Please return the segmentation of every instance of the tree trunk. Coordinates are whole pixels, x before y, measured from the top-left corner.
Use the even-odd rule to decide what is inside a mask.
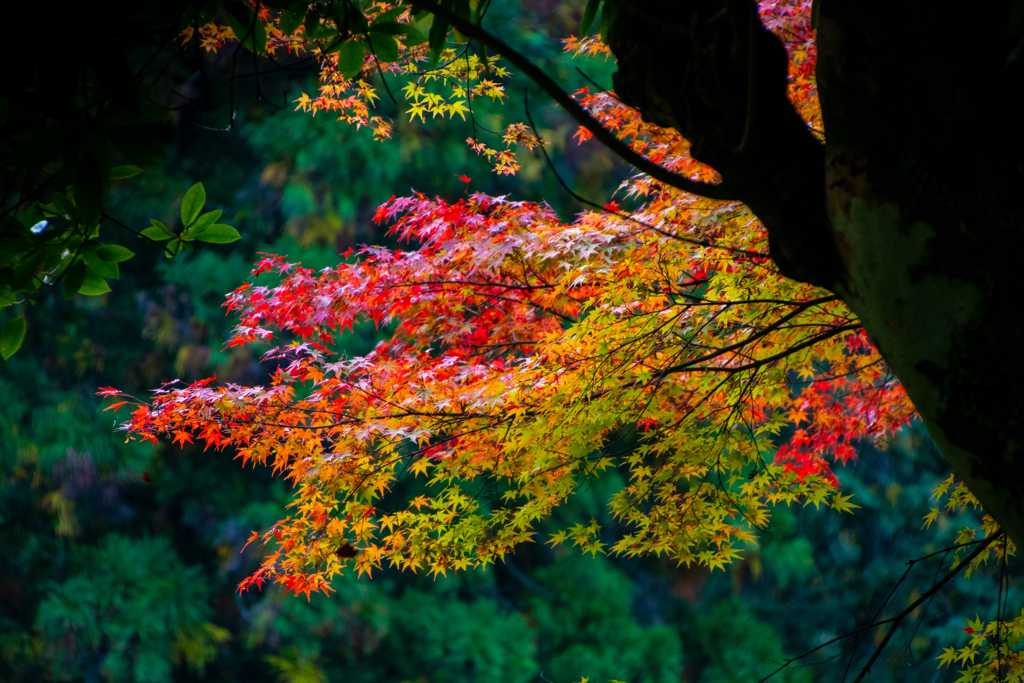
[[[772,256],[784,275],[830,288],[849,304],[906,389],[936,441],[958,475],[1018,545],[1024,544],[1024,368],[1014,354],[1024,346],[1024,317],[1016,308],[1024,243],[1024,118],[1015,99],[1024,95],[1024,2],[1007,0],[974,13],[944,12],[938,7],[866,0],[820,0],[817,73],[827,144],[819,145],[785,99],[785,55],[781,44],[759,24],[749,23],[755,8],[751,0],[634,0],[622,4],[609,40],[619,62],[615,91],[656,124],[673,127],[693,143],[693,156],[715,167],[768,228]]]
[[[935,440],[959,476],[1019,546],[1024,539],[1024,368],[1014,355],[1024,344],[1024,319],[1018,309],[1024,237],[1024,139],[1018,97],[1024,96],[1024,55],[1020,55],[1020,26],[1011,34],[1011,3],[954,15],[880,2],[824,1],[819,25],[817,74],[827,137],[825,177],[829,218],[846,273],[835,289],[860,317],[871,338],[901,380]]]

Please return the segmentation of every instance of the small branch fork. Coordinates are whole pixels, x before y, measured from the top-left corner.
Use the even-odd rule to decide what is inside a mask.
[[[891,639],[903,620],[930,599],[981,554],[993,543],[1005,536],[1005,532],[999,532],[984,539],[949,547],[926,556],[908,561],[906,571],[894,586],[871,622],[821,644],[795,657],[788,659],[780,666],[757,683],[764,683],[794,663],[828,646],[857,634],[862,634],[854,649],[860,644],[870,629],[890,623],[889,629],[853,682],[860,683],[870,672],[871,668]],[[897,588],[905,579],[914,565],[940,554],[947,554],[953,550],[977,543],[976,548],[942,578],[933,583],[932,587],[895,616],[887,619],[877,620],[878,616],[892,598]]]

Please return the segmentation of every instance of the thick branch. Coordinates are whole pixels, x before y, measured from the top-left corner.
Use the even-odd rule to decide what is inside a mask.
[[[607,41],[620,66],[614,77],[615,92],[627,103],[639,109],[645,119],[663,127],[673,128],[692,143],[691,156],[717,170],[736,198],[744,202],[767,227],[771,257],[784,276],[832,289],[843,279],[843,267],[828,222],[824,176],[825,156],[824,146],[816,140],[788,99],[788,60],[783,44],[761,24],[754,0],[623,0]]]
[[[414,7],[430,12],[449,23],[462,34],[482,44],[499,54],[539,86],[575,120],[611,151],[644,173],[677,189],[711,199],[732,200],[737,198],[734,190],[725,182],[715,185],[694,181],[656,164],[639,154],[604,127],[557,84],[552,78],[515,49],[477,24],[430,0],[409,0]]]

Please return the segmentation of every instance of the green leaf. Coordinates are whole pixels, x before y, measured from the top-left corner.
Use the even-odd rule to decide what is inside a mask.
[[[370,26],[370,31],[393,36],[398,35],[402,35],[406,33],[407,26],[394,21],[378,21]]]
[[[84,263],[78,261],[69,266],[65,272],[63,279],[65,301],[73,298],[79,291],[84,281],[86,274],[86,268]]]
[[[22,255],[20,261],[11,270],[6,282],[13,291],[35,291],[40,287],[39,278],[35,275],[41,263],[45,263],[49,266],[52,255],[40,250],[36,250]]]
[[[40,205],[44,215],[49,217],[58,216],[63,217],[73,223],[78,219],[78,211],[72,199],[67,195],[55,191],[52,198],[54,200],[49,204],[44,204]]]
[[[588,0],[586,7],[581,19],[580,30],[581,38],[587,35],[596,17],[597,11],[602,0]]]
[[[16,294],[8,286],[4,285],[0,287],[0,308],[3,308],[13,304],[17,301]]]
[[[399,16],[406,11],[407,7],[400,5],[389,10],[387,10],[375,16],[374,20],[376,23],[389,22],[395,22]]]
[[[349,79],[354,78],[362,69],[364,57],[364,49],[361,43],[353,38],[351,38],[343,44],[339,52],[338,61],[338,68],[345,77]]]
[[[96,252],[99,257],[105,261],[118,262],[127,260],[136,255],[131,250],[119,245],[102,245]]]
[[[150,238],[150,239],[160,241],[168,239],[175,238],[176,234],[160,221],[155,219],[151,219],[152,226],[141,231],[141,235]]]
[[[133,165],[121,165],[111,169],[110,176],[110,180],[116,180],[129,178],[141,173],[142,169]]]
[[[436,65],[439,59],[441,51],[443,50],[449,27],[449,23],[440,17],[435,16],[429,32],[429,47],[431,58],[431,66]]]
[[[394,62],[398,60],[398,48],[394,38],[389,35],[385,35],[377,33],[371,33],[367,36],[371,49],[378,61],[383,62]]]
[[[196,240],[211,243],[228,243],[236,241],[240,239],[240,233],[234,228],[225,224],[213,224],[202,231],[202,233],[194,236]]]
[[[602,42],[607,45],[609,41],[609,31],[616,18],[618,9],[618,3],[614,0],[605,0],[600,22],[599,29]]]
[[[18,317],[8,322],[0,335],[0,353],[5,361],[10,358],[20,347],[24,339],[26,328],[26,323],[24,318]]]
[[[187,4],[181,18],[179,25],[179,31],[184,29],[188,26],[197,25],[200,27],[204,26],[214,20],[220,9],[220,0],[196,0]]]
[[[206,0],[202,3],[201,0],[197,0],[197,4],[201,5],[198,15],[199,26],[204,26],[214,21],[220,10],[221,4],[220,0]]]
[[[97,296],[111,291],[110,287],[104,279],[94,273],[86,272],[83,282],[79,291],[80,294],[88,296]]]
[[[226,14],[232,30],[242,46],[254,53],[261,54],[266,51],[267,41],[266,30],[262,23],[248,7],[239,2],[225,2],[224,7],[228,10]]]
[[[166,235],[163,229],[155,227],[144,228],[139,234],[143,236],[155,241],[160,241],[169,239],[175,235]]]
[[[367,32],[369,24],[365,16],[357,4],[351,0],[337,0],[332,7],[332,16],[339,30],[347,30],[351,33],[363,34]]]
[[[116,262],[105,260],[94,252],[86,252],[84,255],[84,261],[89,268],[98,275],[105,278],[119,279],[119,268]]]
[[[429,39],[417,27],[410,25],[405,25],[404,38],[402,41],[407,48],[414,47],[426,43]]]
[[[221,216],[224,211],[217,209],[206,213],[200,216],[190,228],[186,231],[184,236],[186,239],[191,238],[195,238],[204,230],[215,223]]]
[[[305,28],[304,36],[308,39],[325,39],[337,34],[335,30],[331,27],[321,23],[320,18],[313,10],[306,14],[304,22]]]
[[[200,181],[188,189],[183,199],[180,212],[182,223],[186,228],[191,226],[199,215],[206,201],[205,189]]]
[[[279,21],[279,27],[284,35],[292,35],[303,22],[304,18],[303,14],[289,10],[285,10],[282,14]]]

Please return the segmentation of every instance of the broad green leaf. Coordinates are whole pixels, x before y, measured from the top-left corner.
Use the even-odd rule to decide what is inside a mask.
[[[224,5],[227,10],[226,15],[233,32],[243,47],[257,54],[261,54],[266,51],[267,39],[266,31],[262,23],[250,9],[241,3],[237,2],[225,2]]]
[[[311,11],[305,15],[304,23],[305,27],[304,36],[307,39],[313,39],[318,40],[328,38],[337,34],[333,27],[321,23],[321,19],[315,12]]]
[[[581,36],[586,36],[594,22],[601,0],[588,0],[586,7],[581,19],[580,32]]]
[[[210,243],[228,243],[236,241],[240,239],[240,234],[236,229],[228,225],[222,224],[213,224],[203,230],[200,234],[197,234],[193,237],[197,240]]]
[[[217,209],[201,215],[185,233],[184,238],[195,238],[201,232],[215,223],[221,216],[224,211]]]
[[[80,294],[88,296],[97,296],[111,291],[110,287],[104,279],[94,273],[86,272],[84,279],[79,290]]]
[[[6,283],[10,286],[13,291],[36,291],[40,285],[36,273],[41,263],[51,262],[48,257],[53,256],[42,251],[34,251],[22,256],[20,260],[13,268],[6,279]]]
[[[24,339],[26,328],[26,323],[24,318],[19,317],[13,319],[6,324],[0,336],[0,353],[5,361],[10,358],[20,347]]]
[[[600,21],[599,30],[602,42],[607,45],[609,41],[609,31],[616,18],[618,9],[618,3],[614,0],[604,0],[604,4]]]
[[[355,77],[362,69],[364,57],[364,49],[361,43],[353,38],[351,38],[343,44],[339,52],[338,59],[338,68],[345,77],[350,79]]]
[[[378,21],[370,26],[370,31],[393,36],[398,35],[402,35],[406,33],[407,26],[394,21]]]
[[[150,239],[160,241],[176,237],[176,234],[160,221],[155,219],[151,219],[152,226],[141,231],[141,235],[150,238]]]
[[[221,4],[220,0],[197,0],[197,3],[200,7],[198,14],[198,22],[201,27],[215,20],[221,8]]]
[[[199,215],[206,201],[205,189],[200,181],[188,189],[183,199],[180,212],[182,223],[186,228],[191,226]]]
[[[86,264],[93,272],[102,277],[106,278],[119,279],[119,268],[116,262],[102,259],[96,252],[86,252],[83,257]]]
[[[16,302],[17,300],[16,294],[6,285],[2,285],[0,288],[0,308],[3,308]]]
[[[404,37],[402,41],[405,46],[409,48],[417,46],[426,43],[428,39],[417,27],[410,25],[405,25]]]
[[[351,33],[364,34],[369,28],[369,24],[365,16],[357,3],[350,0],[337,0],[332,7],[332,17],[340,30],[347,30]]]
[[[189,26],[196,25],[200,27],[205,25],[213,21],[220,10],[221,5],[220,0],[195,0],[194,3],[189,3],[182,14],[179,24],[179,30],[183,30]]]
[[[402,13],[406,11],[407,7],[400,5],[379,14],[374,19],[375,23],[391,22],[395,22]]]
[[[429,47],[431,58],[431,64],[436,65],[445,43],[449,27],[449,23],[441,18],[434,16],[432,24],[429,33]]]
[[[84,262],[78,261],[69,266],[65,272],[63,277],[64,293],[64,298],[67,300],[73,298],[79,291],[84,281],[86,274],[86,268]]]
[[[370,33],[367,37],[372,51],[379,62],[393,62],[398,60],[398,48],[394,38],[389,35],[374,33]]]
[[[52,212],[55,215],[61,216],[72,222],[77,221],[78,212],[72,198],[67,195],[60,193],[54,193],[52,203],[44,206],[44,210]]]
[[[285,10],[282,14],[279,23],[279,28],[285,36],[294,34],[298,27],[303,23],[304,17],[301,13],[294,12],[290,10]]]
[[[141,173],[142,169],[133,165],[120,165],[122,166],[117,166],[111,169],[110,174],[110,179],[113,180],[125,179]]]
[[[101,259],[108,261],[117,262],[128,260],[135,255],[131,250],[119,245],[104,245],[95,251]]]
[[[151,227],[143,229],[139,234],[143,236],[156,241],[160,241],[169,239],[175,235],[168,235],[161,228]]]

